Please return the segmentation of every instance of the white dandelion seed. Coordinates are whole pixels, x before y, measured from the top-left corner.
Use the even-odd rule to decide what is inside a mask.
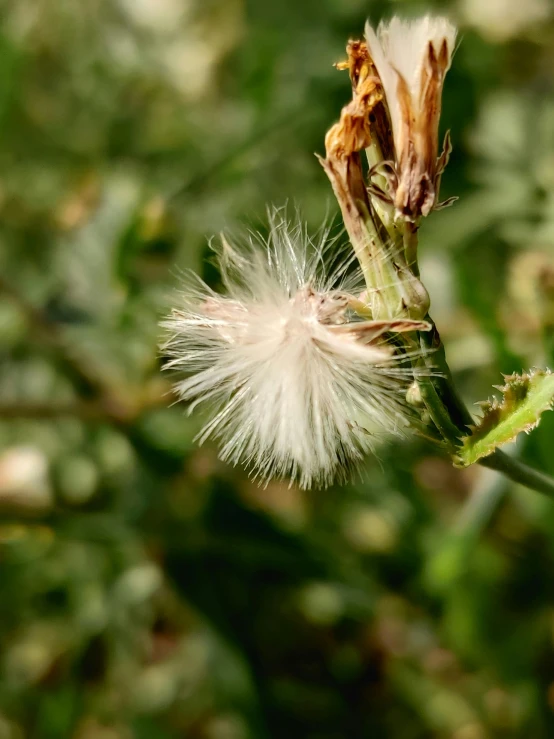
[[[380,23],[376,33],[369,23],[365,27],[368,48],[382,83],[390,115],[396,154],[397,183],[395,189],[395,205],[400,214],[415,218],[420,215],[427,215],[436,205],[438,185],[437,179],[446,163],[449,152],[445,151],[444,160],[438,163],[438,131],[444,78],[451,64],[457,33],[456,28],[447,18],[427,16],[410,22],[394,16],[388,23]]]
[[[290,226],[279,209],[270,214],[270,235],[266,241],[256,236],[239,252],[224,242],[218,258],[226,294],[217,294],[198,278],[185,291],[182,305],[164,322],[169,338],[163,348],[170,358],[166,367],[184,371],[188,376],[176,386],[180,399],[190,402],[190,412],[201,402],[210,408],[211,417],[199,436],[201,442],[211,437],[219,442],[221,459],[246,465],[261,479],[288,476],[304,487],[327,485],[372,449],[375,432],[397,433],[408,425],[410,412],[404,396],[414,373],[383,338],[386,333],[429,329],[428,323],[407,320],[385,321],[354,320],[349,307],[353,295],[362,292],[360,271],[351,256],[328,277],[323,274],[330,242],[327,232],[322,232],[317,243],[311,242],[301,224]]]

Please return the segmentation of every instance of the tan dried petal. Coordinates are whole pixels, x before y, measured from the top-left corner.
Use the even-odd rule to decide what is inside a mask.
[[[438,158],[438,135],[442,90],[446,73],[450,66],[456,34],[455,28],[447,19],[428,17],[412,23],[393,18],[389,24],[381,24],[376,33],[368,24],[366,31],[369,52],[382,82],[393,129],[397,181],[393,194],[397,213],[412,221],[427,215],[437,205],[440,176],[447,160],[448,152]]]

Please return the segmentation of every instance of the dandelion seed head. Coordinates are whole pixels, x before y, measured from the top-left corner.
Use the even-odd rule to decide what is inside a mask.
[[[224,289],[223,295],[213,291],[198,278],[186,287],[180,307],[163,323],[169,335],[164,349],[169,358],[166,366],[187,374],[177,385],[178,396],[188,403],[191,411],[203,403],[210,417],[198,438],[218,441],[222,460],[244,464],[259,478],[288,477],[304,487],[323,486],[342,476],[372,448],[379,433],[399,433],[408,426],[409,412],[404,396],[414,374],[383,338],[379,323],[354,318],[349,307],[350,295],[361,293],[363,280],[351,257],[333,260],[333,240],[327,230],[310,240],[303,225],[288,223],[281,209],[271,213],[269,238],[251,237],[250,242],[238,250],[224,240],[218,256]],[[330,257],[335,266],[327,276],[325,267]]]

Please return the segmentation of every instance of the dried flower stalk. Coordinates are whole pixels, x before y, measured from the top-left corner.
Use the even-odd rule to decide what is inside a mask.
[[[182,399],[191,402],[190,410],[207,401],[212,415],[199,437],[217,439],[223,459],[243,463],[262,479],[285,476],[305,487],[329,484],[372,449],[375,431],[395,433],[412,426],[447,450],[456,462],[479,461],[537,489],[554,495],[554,481],[504,456],[496,447],[510,436],[537,424],[542,411],[552,406],[553,376],[548,373],[525,375],[503,388],[505,398],[518,400],[501,406],[493,402],[479,434],[467,409],[457,396],[437,329],[429,315],[429,297],[418,275],[417,242],[419,220],[444,204],[438,202],[440,179],[451,149],[447,135],[443,153],[438,157],[438,133],[443,83],[451,61],[457,30],[447,19],[428,16],[412,23],[395,18],[375,31],[367,25],[366,41],[349,41],[346,61],[336,66],[349,71],[353,96],[325,138],[326,158],[319,158],[335,193],[355,255],[342,260],[329,273],[329,253],[334,244],[325,230],[314,244],[300,224],[291,226],[277,209],[270,212],[269,239],[254,238],[243,249],[235,249],[224,239],[218,256],[225,292],[217,294],[200,280],[190,283],[181,305],[164,324],[170,333],[164,347],[171,366],[189,375],[176,386]]]

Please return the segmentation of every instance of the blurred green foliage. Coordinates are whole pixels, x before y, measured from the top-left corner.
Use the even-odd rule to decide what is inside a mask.
[[[160,374],[158,321],[173,303],[183,269],[195,268],[214,286],[219,278],[209,260],[208,238],[221,230],[263,224],[266,203],[297,203],[312,228],[336,211],[328,183],[313,154],[350,95],[347,77],[333,69],[349,36],[360,34],[366,17],[423,10],[415,1],[312,0],[1,0],[0,45],[0,739],[234,739],[295,738],[481,739],[554,736],[554,504],[483,469],[456,470],[418,439],[383,447],[350,486],[309,494],[277,483],[262,489],[219,462],[212,447],[197,449],[192,439],[201,422],[171,403],[168,378]],[[451,12],[462,26],[461,42],[445,90],[443,125],[452,129],[455,151],[444,181],[444,196],[461,195],[455,207],[432,216],[422,230],[422,271],[457,380],[469,404],[486,397],[502,373],[554,362],[554,7],[549,0],[462,0],[430,6]],[[554,414],[546,415],[538,431],[515,450],[538,468],[554,473]]]

